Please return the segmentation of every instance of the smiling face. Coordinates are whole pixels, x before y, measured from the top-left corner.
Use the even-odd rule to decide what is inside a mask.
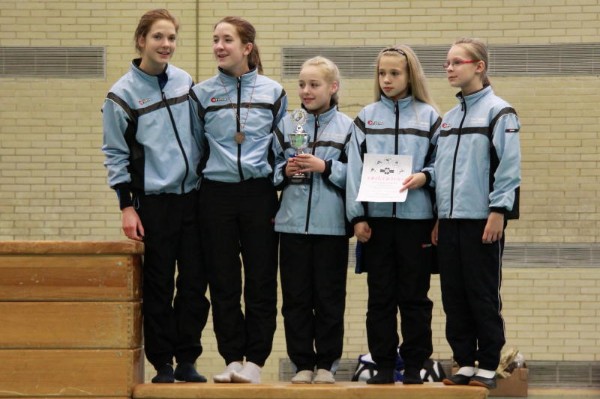
[[[248,56],[252,50],[253,44],[249,43],[244,44],[241,39],[234,25],[225,22],[221,22],[215,28],[213,34],[213,51],[219,67],[228,73],[234,76],[240,76],[249,71]]]
[[[154,22],[146,35],[138,37],[138,47],[142,60],[140,64],[140,69],[151,75],[157,75],[163,72],[174,53],[176,48],[177,31],[175,25],[170,21],[165,19],[161,19]]]
[[[298,93],[304,107],[310,112],[317,115],[326,111],[330,108],[331,98],[333,94],[337,92],[338,88],[338,82],[334,81],[330,83],[325,80],[324,73],[320,67],[315,65],[308,65],[303,67],[299,75],[298,88]]]
[[[392,100],[396,100],[407,97],[409,92],[409,76],[407,66],[407,61],[405,56],[400,54],[395,53],[393,54],[386,54],[382,55],[379,61],[378,72],[378,76],[379,86],[383,94]]]
[[[483,88],[482,74],[485,68],[485,64],[483,61],[475,60],[473,58],[466,49],[459,45],[453,45],[450,49],[447,55],[447,63],[446,72],[448,81],[452,87],[460,88],[463,94],[468,94],[473,93]]]

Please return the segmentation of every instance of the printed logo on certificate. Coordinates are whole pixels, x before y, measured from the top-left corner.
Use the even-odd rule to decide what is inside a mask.
[[[412,156],[406,155],[389,155],[373,154],[365,153],[359,192],[356,201],[365,202],[405,202],[408,189],[401,192],[402,182],[411,174],[412,168]]]

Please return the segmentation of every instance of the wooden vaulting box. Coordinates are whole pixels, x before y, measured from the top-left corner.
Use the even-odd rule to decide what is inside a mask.
[[[144,249],[141,243],[123,241],[113,242],[0,242],[0,397],[131,397],[135,385],[144,381],[141,329],[141,257]]]

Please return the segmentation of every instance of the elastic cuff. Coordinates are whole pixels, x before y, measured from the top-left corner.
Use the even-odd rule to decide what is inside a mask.
[[[322,177],[328,180],[332,170],[332,160],[329,160],[325,161],[325,169],[322,173]]]
[[[117,195],[119,201],[119,205],[121,210],[129,206],[133,206],[132,193],[129,184],[122,183],[124,184],[119,184],[113,187]]]
[[[429,186],[429,185],[431,181],[431,176],[430,172],[426,171],[422,171],[424,172],[420,172],[425,174],[426,178],[425,186]]]
[[[353,218],[351,222],[352,225],[355,225],[360,222],[367,221],[367,217],[365,216],[358,216],[360,217]]]
[[[503,215],[507,213],[507,209],[506,208],[498,207],[490,207],[490,212],[500,213],[503,214]]]

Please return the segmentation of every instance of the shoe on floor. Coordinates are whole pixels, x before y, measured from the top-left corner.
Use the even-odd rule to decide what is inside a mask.
[[[469,384],[471,386],[477,386],[484,387],[488,389],[492,389],[496,388],[496,377],[488,378],[476,375],[472,377],[471,378]]]
[[[423,380],[420,373],[420,370],[416,368],[412,368],[408,367],[410,368],[405,368],[405,370],[403,376],[403,384],[410,385],[414,384],[415,385],[419,384],[423,384]]]
[[[252,362],[246,362],[243,367],[240,371],[234,371],[231,376],[231,381],[237,383],[260,383],[261,371],[261,367],[256,364]]]
[[[232,362],[228,364],[225,370],[221,373],[213,376],[213,381],[216,383],[229,383],[233,381],[231,380],[233,372],[241,371],[243,367],[242,362]]]
[[[299,370],[291,380],[291,383],[296,384],[310,384],[312,383],[313,375],[313,371],[311,370]]]
[[[470,382],[473,377],[466,376],[461,374],[455,374],[451,376],[443,379],[443,384],[446,385],[469,385]]]
[[[330,370],[324,369],[318,369],[315,377],[313,382],[316,384],[333,384],[335,383],[335,379],[333,374]]]
[[[203,375],[199,374],[192,363],[182,362],[183,363],[178,363],[175,369],[174,374],[174,378],[179,381],[192,382],[198,382],[203,383],[208,381]]]
[[[368,384],[395,384],[393,369],[388,370],[386,369],[380,369],[373,377],[369,378],[366,382]]]
[[[175,380],[174,375],[173,368],[171,364],[166,364],[162,366],[157,370],[157,374],[156,376],[152,378],[151,382],[154,383],[174,383]]]

